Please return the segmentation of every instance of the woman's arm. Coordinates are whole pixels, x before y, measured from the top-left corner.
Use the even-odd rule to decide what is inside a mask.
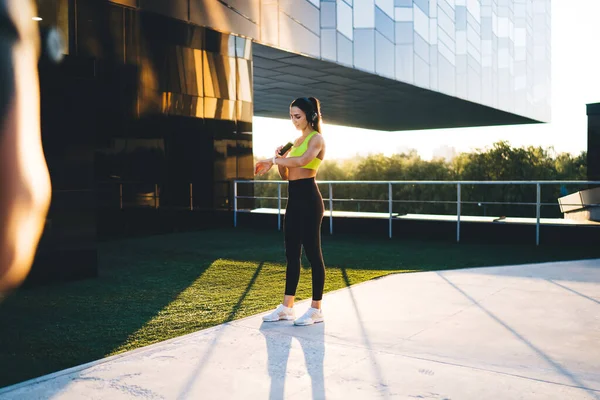
[[[323,138],[319,135],[314,135],[310,140],[306,152],[302,155],[298,157],[276,158],[275,163],[278,167],[282,166],[283,167],[292,168],[305,166],[319,154],[323,148],[324,142]]]
[[[280,176],[283,180],[287,180],[289,177],[289,170],[288,168],[284,166],[278,165],[278,171]],[[275,153],[275,157],[287,157],[288,153],[292,150],[288,149],[284,154],[280,156],[279,152],[281,151],[284,146],[280,146],[276,149]]]
[[[0,21],[5,29],[0,34],[0,77],[3,85],[0,94],[0,301],[3,293],[19,285],[25,278],[30,269],[43,228],[50,201],[51,191],[50,179],[42,147],[40,127],[38,61],[38,27],[29,17],[34,14],[32,2],[20,0],[0,1]]]
[[[286,180],[290,179],[289,178],[289,170],[287,167],[280,165],[278,165],[278,171],[281,178],[281,179]]]

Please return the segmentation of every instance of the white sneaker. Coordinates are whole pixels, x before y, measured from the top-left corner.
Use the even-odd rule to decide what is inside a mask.
[[[295,317],[295,312],[293,308],[286,307],[281,303],[275,310],[268,314],[263,316],[263,321],[270,322],[275,322],[281,320],[293,320]]]
[[[319,323],[324,321],[324,316],[322,310],[310,307],[307,311],[303,316],[294,321],[294,325],[300,325],[302,326],[311,325],[315,323]]]

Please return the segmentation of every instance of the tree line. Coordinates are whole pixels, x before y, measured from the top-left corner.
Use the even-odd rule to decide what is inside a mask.
[[[377,154],[345,160],[327,160],[322,164],[317,177],[318,181],[528,181],[553,180],[586,180],[586,152],[574,156],[568,153],[557,154],[551,149],[533,146],[517,148],[504,141],[498,141],[489,148],[459,154],[451,160],[440,159],[424,160],[414,151],[388,156]],[[461,184],[461,212],[465,215],[536,217],[536,207],[525,203],[535,203],[537,194],[536,185],[497,184],[489,185]],[[412,184],[393,184],[392,189],[393,213],[456,214],[457,186],[453,184]],[[388,195],[389,189],[387,184],[334,184],[331,189],[334,202],[334,210],[370,212],[389,212]],[[541,202],[549,204],[542,207],[542,217],[561,217],[557,198],[584,189],[586,185],[541,185]],[[277,197],[277,184],[255,184],[255,197]],[[256,207],[277,208],[277,199],[260,199],[255,202]],[[262,180],[280,180],[277,170],[273,168]],[[329,185],[320,184],[320,188],[328,209]],[[282,196],[287,197],[287,186],[282,185]]]

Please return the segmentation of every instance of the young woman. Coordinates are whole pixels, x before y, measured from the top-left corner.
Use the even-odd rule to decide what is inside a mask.
[[[325,156],[325,143],[321,134],[321,120],[320,103],[316,98],[299,98],[293,101],[290,107],[290,117],[297,130],[301,131],[302,135],[296,139],[293,147],[280,157],[279,152],[283,146],[277,148],[273,159],[261,160],[256,164],[255,173],[261,175],[269,171],[272,166],[276,165],[282,179],[289,180],[288,189],[288,200],[284,222],[286,260],[287,261],[285,295],[282,303],[274,311],[263,317],[264,321],[272,322],[282,320],[292,320],[296,317],[293,308],[296,289],[299,281],[301,264],[301,250],[303,246],[312,270],[312,304],[306,313],[293,322],[297,325],[309,325],[324,321],[321,305],[324,286],[325,270],[321,247],[321,226],[324,209],[323,200],[315,180],[318,168]]]

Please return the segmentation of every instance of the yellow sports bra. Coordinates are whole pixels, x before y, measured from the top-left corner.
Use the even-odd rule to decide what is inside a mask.
[[[300,146],[296,147],[292,146],[290,153],[288,155],[292,157],[297,157],[301,156],[305,153],[308,148],[308,144],[310,140],[314,135],[318,133],[317,131],[313,131],[312,133],[307,136]],[[305,165],[300,168],[303,168],[317,170],[320,165],[322,160],[316,157]]]

